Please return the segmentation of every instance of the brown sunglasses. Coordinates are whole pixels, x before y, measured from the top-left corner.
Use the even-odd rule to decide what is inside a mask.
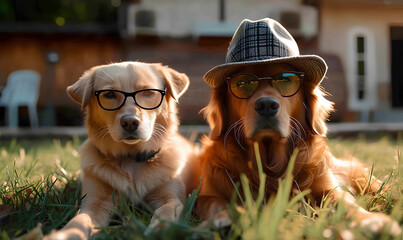
[[[302,81],[304,76],[304,72],[283,72],[279,73],[272,77],[262,77],[260,78],[253,74],[247,73],[241,73],[233,75],[227,78],[227,82],[230,90],[235,97],[242,99],[246,99],[252,96],[258,89],[262,81],[266,80],[270,81],[271,86],[277,90],[283,97],[290,97],[296,94],[299,90],[302,84]]]

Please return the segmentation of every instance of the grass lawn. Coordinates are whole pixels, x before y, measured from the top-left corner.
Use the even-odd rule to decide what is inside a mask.
[[[352,226],[352,221],[345,216],[346,211],[341,204],[335,206],[325,199],[320,207],[313,207],[304,200],[304,191],[290,200],[289,195],[292,182],[290,174],[280,184],[279,194],[264,204],[260,194],[256,199],[246,196],[243,202],[243,210],[237,209],[233,203],[229,208],[233,222],[231,227],[214,229],[208,224],[201,224],[192,214],[192,208],[197,195],[196,191],[189,199],[180,220],[176,222],[165,222],[164,226],[153,232],[145,234],[151,214],[146,206],[134,206],[124,199],[117,203],[114,210],[116,212],[109,226],[102,229],[92,239],[293,239],[402,239],[401,235],[394,238],[385,232],[381,235],[374,235],[358,226]],[[0,239],[13,239],[33,229],[42,230],[45,234],[56,228],[60,228],[74,216],[80,203],[80,189],[79,176],[80,158],[78,149],[83,139],[76,138],[72,139],[0,140]],[[355,157],[372,166],[374,175],[392,186],[385,194],[357,195],[359,204],[368,210],[384,212],[400,223],[403,229],[403,181],[402,177],[403,167],[400,151],[403,147],[403,137],[371,136],[360,135],[352,138],[340,138],[332,137],[329,141],[329,146],[337,157],[349,158]],[[241,186],[246,194],[248,191],[248,180],[244,177]]]

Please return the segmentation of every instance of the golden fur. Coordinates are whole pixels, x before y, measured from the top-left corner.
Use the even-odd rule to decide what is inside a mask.
[[[112,195],[117,203],[119,194],[124,194],[135,203],[144,201],[156,210],[150,224],[151,228],[159,225],[159,219],[173,220],[180,216],[183,206],[183,202],[187,196],[188,168],[187,160],[193,151],[193,147],[188,141],[178,134],[177,101],[188,88],[189,80],[187,76],[172,69],[158,64],[149,64],[138,62],[125,62],[95,67],[86,72],[75,84],[67,88],[69,96],[82,105],[82,109],[86,109],[86,126],[88,130],[88,138],[81,147],[80,152],[82,159],[82,203],[80,212],[61,230],[52,233],[47,239],[87,238],[95,232],[94,227],[107,225],[114,205]],[[104,89],[115,89],[129,92],[133,92],[145,88],[168,89],[162,104],[159,108],[152,110],[145,110],[138,107],[130,96],[124,106],[118,110],[112,111],[103,110],[98,104],[94,91]],[[136,138],[126,138],[127,134],[120,122],[122,117],[128,115],[136,117],[139,121],[139,126],[136,132]],[[129,154],[135,154],[142,151],[159,151],[150,161],[140,163],[128,158]]]
[[[336,159],[329,150],[326,137],[327,131],[326,121],[329,114],[333,109],[332,103],[325,99],[320,87],[311,84],[307,78],[296,95],[289,97],[283,97],[268,83],[263,83],[254,95],[248,99],[239,99],[233,96],[229,90],[227,84],[213,89],[211,100],[203,112],[210,126],[211,130],[209,137],[203,139],[203,148],[199,157],[203,179],[197,205],[197,213],[204,219],[210,219],[215,216],[215,225],[221,225],[229,222],[225,209],[235,191],[231,179],[235,182],[240,182],[240,175],[244,172],[250,181],[251,188],[257,192],[259,184],[259,179],[253,143],[258,142],[263,164],[263,169],[266,176],[266,195],[276,194],[279,179],[284,175],[290,157],[295,148],[299,149],[293,173],[295,181],[293,187],[298,190],[310,189],[312,200],[318,204],[327,193],[335,202],[344,199],[345,204],[351,208],[349,214],[354,214],[357,221],[371,230],[380,232],[387,223],[392,223],[392,232],[400,232],[399,226],[386,215],[379,213],[371,213],[356,205],[352,195],[340,189],[341,185],[347,185],[352,189],[359,189],[354,180],[360,179],[361,188],[365,183],[365,178],[369,174],[366,168],[357,161],[344,161]],[[275,124],[270,127],[265,126],[266,120],[255,111],[255,101],[263,97],[273,97],[280,102],[280,110],[274,117]],[[260,77],[272,76],[280,72],[297,70],[286,64],[274,64],[269,66],[251,66],[240,69],[235,73],[252,73]],[[378,191],[381,186],[381,181],[373,180],[369,186],[368,191]]]

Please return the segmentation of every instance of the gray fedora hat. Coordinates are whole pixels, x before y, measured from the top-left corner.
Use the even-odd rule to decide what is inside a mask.
[[[218,65],[207,72],[203,77],[205,82],[214,88],[222,85],[225,81],[227,77],[244,67],[252,65],[267,65],[275,63],[285,63],[290,65],[300,71],[305,73],[304,81],[309,81],[315,86],[321,82],[327,71],[327,66],[324,60],[320,57],[316,55],[300,55],[298,46],[296,42],[289,32],[278,22],[269,18],[259,19],[261,20],[252,21],[248,19],[243,20],[233,36],[226,55],[225,64]]]

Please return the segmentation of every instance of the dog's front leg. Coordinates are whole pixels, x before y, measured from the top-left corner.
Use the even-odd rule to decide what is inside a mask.
[[[232,222],[227,210],[226,209],[230,201],[229,199],[232,193],[232,189],[220,188],[220,186],[232,186],[232,182],[224,182],[229,180],[229,179],[223,170],[220,174],[216,174],[215,176],[206,174],[206,177],[203,177],[201,187],[196,206],[197,215],[201,217],[204,221],[203,225],[206,225],[212,223],[214,228],[218,228],[230,226]],[[217,178],[217,176],[226,176],[223,178]],[[214,183],[223,183],[221,184],[212,184]],[[215,169],[216,171],[220,169]]]
[[[104,183],[97,179],[83,174],[82,179],[82,193],[83,199],[81,205],[81,209],[77,215],[73,218],[60,230],[54,231],[43,239],[49,240],[68,239],[87,239],[92,235],[97,232],[96,227],[101,227],[107,225],[114,205],[112,197],[114,195],[115,197],[115,202],[118,198],[118,194],[113,194],[113,189]]]
[[[50,235],[44,237],[45,240],[51,240],[74,239],[88,239],[91,235],[93,230],[95,226],[93,219],[90,214],[86,213],[78,213],[74,218],[70,220],[66,226],[60,230],[57,231],[53,231]]]
[[[230,202],[226,200],[220,196],[211,196],[199,195],[197,204],[196,209],[197,213],[201,218],[205,220],[201,225],[208,225],[212,223],[214,228],[218,228],[227,227],[231,225],[232,221],[226,208]]]
[[[318,196],[325,194],[335,202],[342,202],[347,209],[347,216],[351,216],[353,220],[353,225],[358,225],[374,234],[381,234],[384,230],[388,230],[391,235],[397,236],[401,234],[401,229],[398,223],[391,218],[385,214],[381,213],[370,212],[361,207],[355,202],[355,198],[349,193],[341,190],[340,187],[341,183],[337,181],[337,179],[332,173],[328,172],[315,180],[311,188],[313,195]]]
[[[152,229],[157,227],[161,224],[161,220],[166,221],[174,221],[178,219],[179,219],[184,207],[182,202],[178,199],[169,199],[167,203],[156,209],[148,227]]]
[[[184,207],[183,203],[185,199],[185,186],[181,181],[177,179],[173,179],[172,181],[157,188],[152,192],[145,198],[146,202],[150,204],[155,210],[154,214],[150,222],[149,226],[151,229],[157,227],[161,224],[161,220],[168,221],[172,221],[176,220],[180,217]]]

